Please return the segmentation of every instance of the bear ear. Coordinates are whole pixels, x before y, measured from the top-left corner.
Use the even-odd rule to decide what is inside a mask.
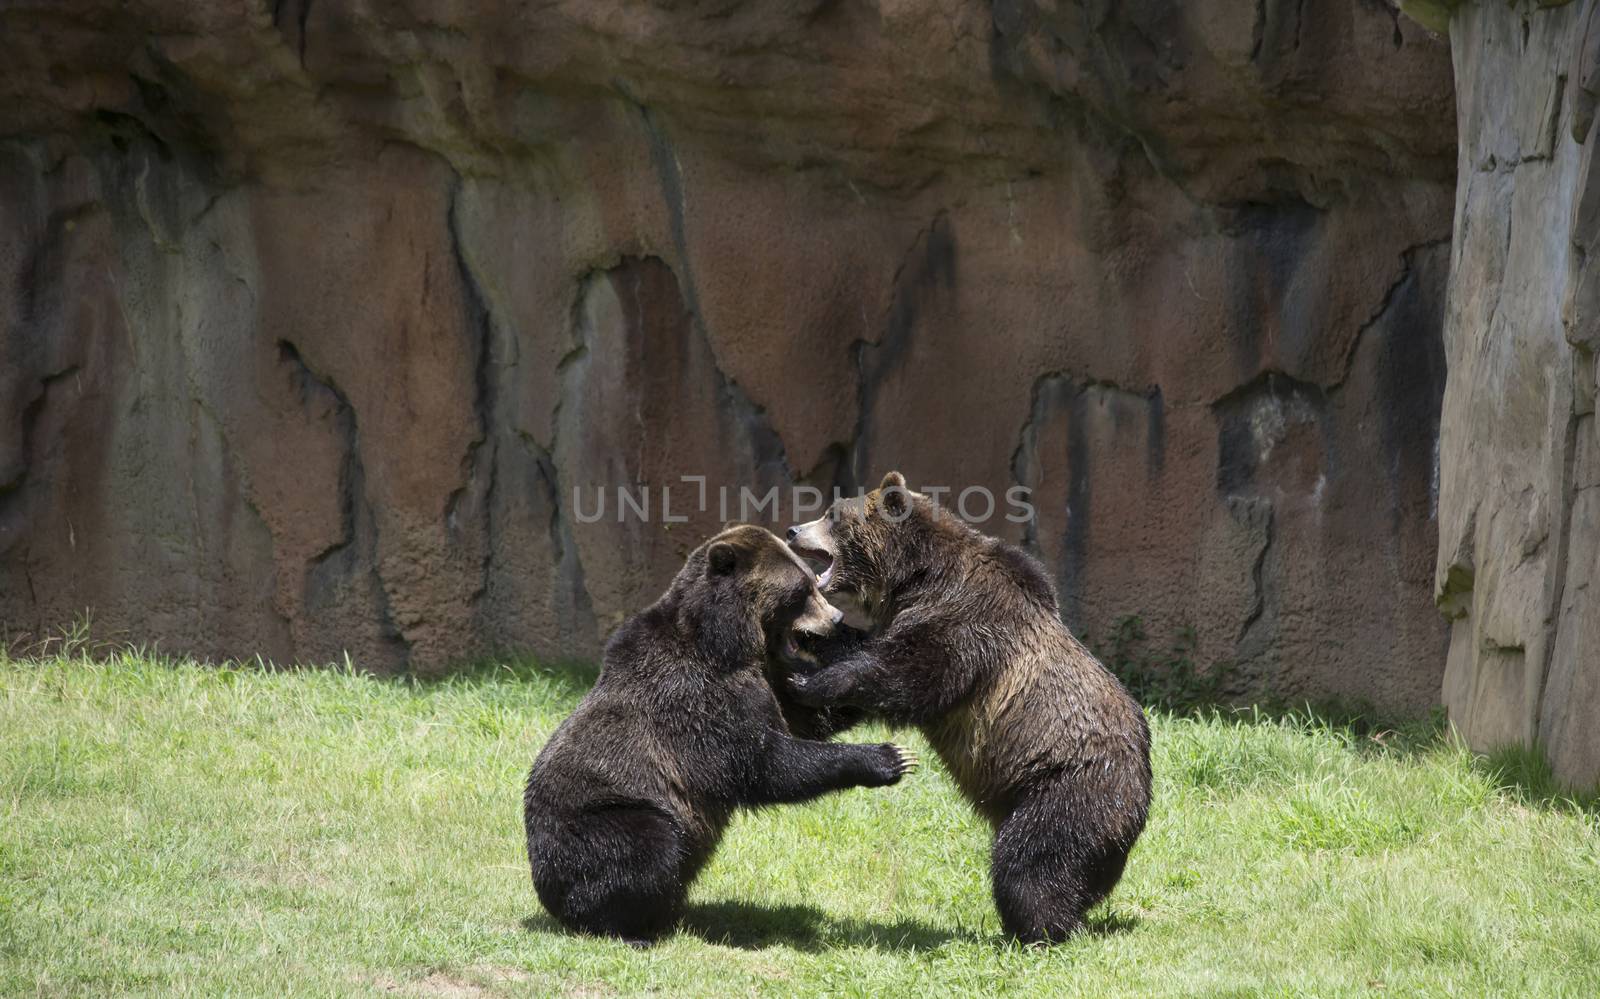
[[[716,542],[711,547],[708,553],[708,564],[709,574],[713,576],[727,575],[733,571],[737,564],[737,553],[733,545],[725,542]]]
[[[893,520],[905,516],[909,502],[909,496],[905,478],[899,471],[891,471],[885,475],[879,487],[880,500],[884,510]]]

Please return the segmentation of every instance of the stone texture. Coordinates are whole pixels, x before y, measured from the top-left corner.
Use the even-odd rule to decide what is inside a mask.
[[[1544,743],[1558,777],[1576,787],[1600,782],[1600,746],[1593,723],[1600,714],[1600,608],[1592,588],[1600,555],[1600,512],[1593,485],[1600,480],[1600,456],[1594,420],[1595,331],[1600,328],[1594,265],[1586,257],[1599,232],[1600,177],[1592,168],[1596,45],[1600,45],[1600,23],[1591,2],[1555,7],[1485,3],[1462,5],[1451,17],[1460,122],[1459,182],[1445,341],[1450,374],[1444,401],[1439,500],[1440,545],[1435,574],[1439,605],[1454,620],[1442,696],[1453,720],[1473,744],[1485,748],[1512,743]]]
[[[950,0],[647,4],[149,0],[23,0],[0,8],[0,316],[0,619],[13,637],[39,635],[91,607],[99,632],[207,655],[326,660],[347,649],[369,667],[430,670],[497,649],[591,659],[611,626],[668,579],[680,554],[722,520],[715,502],[670,525],[658,517],[661,486],[688,501],[694,486],[855,488],[898,466],[918,485],[1034,487],[1038,521],[990,526],[1037,548],[1060,578],[1070,623],[1094,635],[1136,612],[1159,639],[1193,624],[1205,659],[1239,659],[1244,693],[1363,697],[1412,711],[1436,702],[1447,638],[1431,599],[1443,301],[1456,167],[1449,53],[1445,42],[1376,2],[1033,3]],[[585,519],[595,490],[646,485],[658,507],[649,523]]]

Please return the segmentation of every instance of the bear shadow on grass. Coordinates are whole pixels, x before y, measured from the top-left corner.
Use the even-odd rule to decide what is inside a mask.
[[[677,930],[709,943],[751,950],[783,945],[811,953],[843,947],[868,947],[884,949],[928,951],[956,941],[1006,945],[1002,935],[944,930],[910,918],[889,922],[834,917],[812,905],[790,904],[768,905],[732,900],[690,904]],[[1102,937],[1129,933],[1139,925],[1138,917],[1115,912],[1104,912],[1088,916],[1081,936]],[[527,931],[564,934],[569,932],[542,911],[520,921]]]
[[[896,950],[931,950],[958,939],[982,940],[982,936],[943,930],[914,919],[902,919],[892,922],[836,917],[812,905],[796,904],[769,905],[733,900],[691,904],[678,928],[710,943],[755,950],[783,944],[808,953],[842,947],[868,947]]]
[[[1091,937],[1106,937],[1122,935],[1131,932],[1138,927],[1141,921],[1139,916],[1116,911],[1103,910],[1099,912],[1092,912],[1085,916],[1081,935]]]
[[[916,920],[904,919],[892,923],[834,917],[811,905],[766,905],[735,901],[690,904],[676,930],[709,943],[752,950],[782,945],[812,953],[840,947],[872,947],[901,950],[930,950],[957,939],[983,940],[982,934],[944,931]],[[571,933],[542,910],[521,920],[522,928],[531,932],[562,934]]]

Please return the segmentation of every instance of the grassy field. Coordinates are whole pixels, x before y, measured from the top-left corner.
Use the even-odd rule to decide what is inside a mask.
[[[374,680],[338,670],[270,674],[116,656],[0,661],[0,995],[142,993],[485,995],[946,994],[1600,995],[1600,827],[1593,807],[1555,799],[1527,754],[1487,761],[1450,746],[1433,724],[1375,733],[1313,717],[1153,716],[1157,800],[1125,880],[1086,934],[1056,949],[1025,949],[1000,939],[986,884],[987,836],[935,764],[889,791],[852,791],[812,805],[740,818],[698,887],[684,930],[651,951],[557,933],[532,894],[520,834],[520,782],[538,746],[583,692],[582,671],[499,668],[438,684]]]

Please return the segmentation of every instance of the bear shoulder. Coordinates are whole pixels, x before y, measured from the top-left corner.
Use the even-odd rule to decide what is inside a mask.
[[[1022,592],[1026,597],[1053,613],[1058,611],[1058,599],[1055,586],[1041,562],[1023,549],[998,539],[990,538],[988,546],[990,550],[985,553],[992,561]]]
[[[606,644],[603,655],[602,674],[612,681],[639,674],[654,659],[681,652],[681,648],[675,614],[658,604],[630,617],[615,631]]]

